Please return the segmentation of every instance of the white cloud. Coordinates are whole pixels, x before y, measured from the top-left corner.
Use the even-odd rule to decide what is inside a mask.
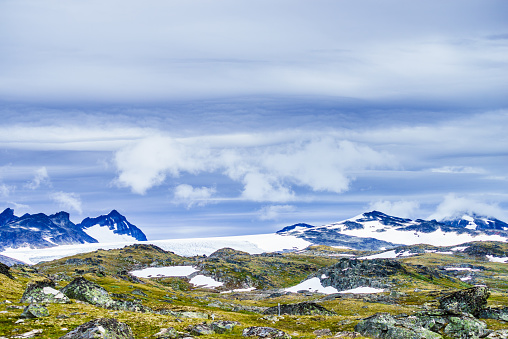
[[[457,217],[460,217],[464,214],[475,214],[498,218],[502,220],[506,220],[508,216],[496,203],[488,203],[483,201],[479,201],[475,198],[463,197],[458,196],[452,193],[446,195],[441,204],[439,204],[434,213],[427,218],[432,219],[440,220]]]
[[[190,185],[185,184],[181,184],[176,187],[174,191],[174,203],[181,203],[187,205],[187,208],[191,208],[193,206],[203,206],[209,203],[212,196],[216,193],[216,189],[213,187],[193,187]]]
[[[61,192],[55,192],[50,194],[50,198],[54,201],[58,203],[59,203],[60,207],[64,209],[74,210],[80,214],[82,214],[82,203],[79,195],[75,193],[68,193],[60,191]]]
[[[264,220],[275,220],[279,218],[280,214],[288,213],[293,212],[296,210],[295,206],[289,205],[271,205],[269,206],[265,206],[259,211],[260,215],[259,214],[259,219]]]
[[[204,137],[199,140],[193,139],[176,139],[166,136],[157,136],[144,139],[116,153],[115,160],[119,173],[116,183],[122,187],[130,187],[133,192],[143,194],[152,187],[162,185],[168,176],[177,177],[184,172],[196,175],[202,173],[222,173],[234,181],[243,184],[241,198],[254,201],[286,202],[292,200],[296,197],[291,185],[309,188],[314,191],[326,191],[340,194],[348,189],[352,178],[352,172],[375,168],[387,168],[392,166],[394,159],[391,155],[373,150],[369,147],[331,137],[320,137],[294,138],[268,146],[262,135],[256,139],[258,144],[242,147],[235,142],[234,138],[225,138],[226,142],[218,144],[216,138],[210,138],[216,142],[213,147],[209,145],[208,139]]]
[[[457,173],[472,174],[481,174],[485,173],[485,170],[481,168],[465,166],[442,166],[444,167],[437,168],[433,168],[432,167],[431,172],[440,173],[448,173],[453,174]]]
[[[40,187],[42,184],[51,185],[50,179],[47,171],[46,167],[41,167],[35,171],[35,175],[32,181],[29,182],[25,184],[25,187],[34,190]]]
[[[0,184],[0,197],[8,197],[10,194],[15,188],[14,186],[10,186],[5,184]]]
[[[415,201],[397,201],[393,202],[384,200],[386,201],[380,201],[374,202],[369,205],[369,210],[375,210],[394,216],[405,218],[411,218],[419,208],[419,203]]]

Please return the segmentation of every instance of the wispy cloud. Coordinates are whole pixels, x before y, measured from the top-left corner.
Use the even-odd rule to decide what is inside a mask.
[[[2,183],[1,185],[0,183],[0,197],[2,197],[4,198],[9,196],[10,194],[15,188],[14,186],[10,186]]]
[[[296,207],[291,205],[268,205],[270,206],[265,206],[260,209],[259,212],[259,219],[262,220],[275,220],[279,218],[282,214],[285,214],[293,212],[296,210]]]
[[[183,204],[190,208],[194,206],[203,206],[207,204],[211,203],[212,196],[216,193],[216,189],[213,187],[195,187],[186,184],[182,184],[175,187],[174,192],[174,202],[178,204]]]
[[[33,179],[29,182],[25,184],[25,187],[32,190],[38,189],[40,186],[44,184],[50,186],[51,184],[50,178],[47,171],[46,167],[41,167],[35,171],[35,175]]]
[[[51,193],[49,197],[54,201],[58,203],[63,209],[67,209],[75,211],[82,215],[82,203],[79,194],[73,193],[64,192],[60,191],[61,192],[57,192]]]
[[[445,166],[443,167],[437,168],[433,168],[432,167],[431,172],[440,173],[447,173],[454,174],[458,173],[471,174],[481,174],[485,173],[485,170],[481,168],[465,166]]]

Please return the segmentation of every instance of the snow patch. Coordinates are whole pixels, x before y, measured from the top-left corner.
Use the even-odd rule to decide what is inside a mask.
[[[466,271],[477,272],[481,271],[480,269],[476,269],[460,267],[446,267],[445,270],[450,271]]]
[[[101,226],[97,224],[85,229],[84,228],[84,232],[101,243],[120,242],[125,242],[130,241],[137,242],[137,239],[129,235],[123,234],[117,234],[111,229],[107,226]]]
[[[358,258],[359,259],[365,259],[369,260],[374,259],[389,259],[403,257],[416,255],[407,251],[396,253],[395,249],[390,251],[384,252],[368,256],[366,256]]]
[[[331,294],[338,293],[338,290],[333,287],[329,286],[325,287],[322,284],[320,279],[316,277],[306,280],[295,286],[284,289],[284,291],[296,293],[301,290],[304,290],[312,292],[316,292],[326,294]]]
[[[249,287],[251,288],[236,289],[225,291],[220,292],[220,293],[225,294],[225,293],[240,292],[247,292],[252,291],[256,289],[255,287]]]
[[[362,286],[353,289],[341,291],[337,293],[341,293],[345,294],[347,293],[356,294],[365,294],[380,293],[384,292],[384,290],[370,287],[366,287]]]
[[[213,288],[221,286],[223,286],[223,283],[216,280],[210,277],[202,275],[195,275],[189,282],[194,285],[206,288]]]
[[[508,261],[508,257],[496,257],[491,255],[487,255],[488,260],[492,262],[505,263]]]
[[[470,246],[458,246],[453,248],[449,249],[452,251],[458,251],[462,252]]]

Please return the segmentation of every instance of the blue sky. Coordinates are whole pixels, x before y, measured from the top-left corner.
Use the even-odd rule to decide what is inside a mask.
[[[153,239],[272,232],[295,222],[322,224],[341,220],[372,209],[410,218],[443,218],[466,210],[508,220],[508,95],[508,3],[504,1],[254,1],[65,1],[0,1],[0,208],[14,208],[16,214],[69,211],[74,222],[117,209]]]

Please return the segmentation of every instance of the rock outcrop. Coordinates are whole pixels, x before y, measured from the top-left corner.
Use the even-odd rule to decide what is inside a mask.
[[[267,309],[262,314],[275,314],[302,315],[336,315],[336,313],[327,309],[321,305],[311,302],[301,302],[303,303],[291,304],[282,304],[279,306],[274,306]]]
[[[457,291],[449,294],[439,299],[439,307],[450,312],[460,313],[462,312],[469,313],[477,317],[478,317],[487,304],[487,300],[490,295],[490,292],[488,288],[484,286],[477,286],[470,288]]]
[[[47,308],[41,305],[35,304],[31,304],[26,307],[25,308],[20,316],[22,318],[30,319],[35,318],[45,317],[49,316],[49,312]]]
[[[0,263],[0,274],[6,275],[8,277],[12,279],[13,279],[13,277],[9,271],[10,269],[10,267],[2,263]]]
[[[72,331],[59,338],[62,339],[86,339],[93,338],[116,339],[134,339],[134,337],[131,328],[127,324],[120,322],[116,319],[112,318],[99,318],[101,319],[96,319],[79,326]]]

